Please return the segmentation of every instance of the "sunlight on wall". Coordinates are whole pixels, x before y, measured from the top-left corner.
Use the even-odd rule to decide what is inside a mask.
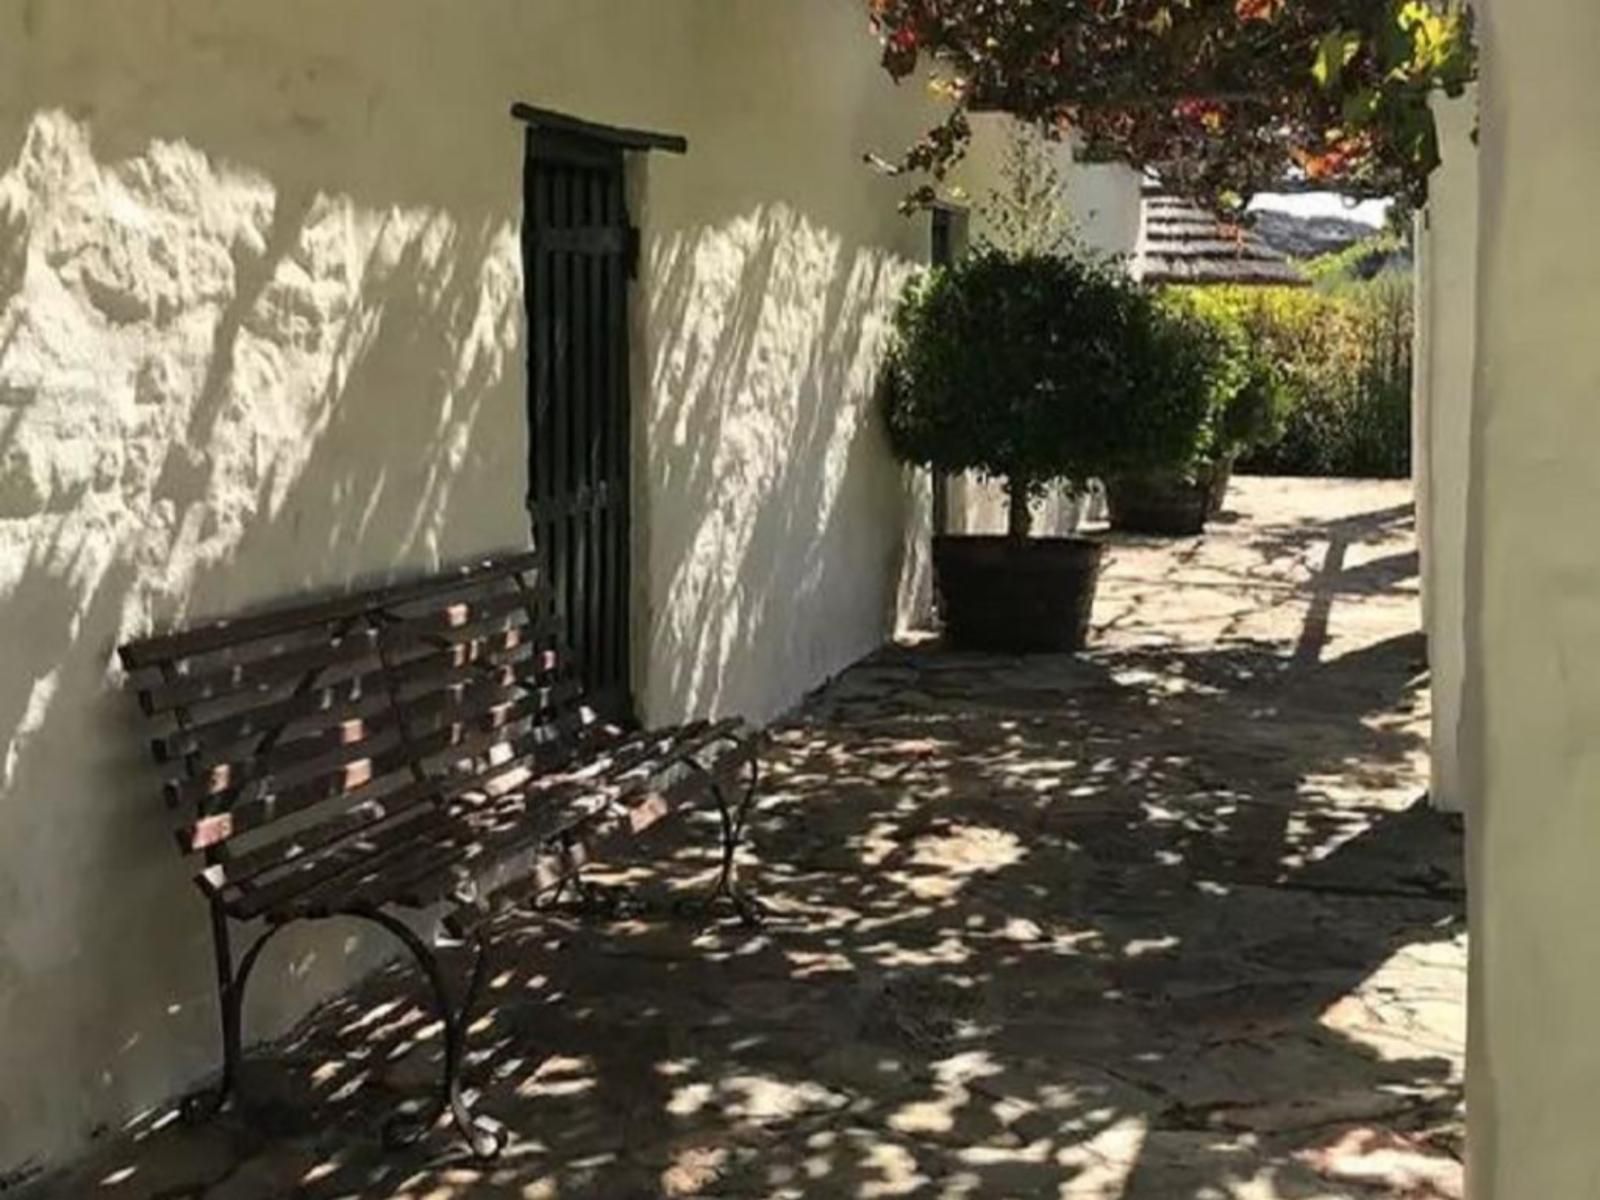
[[[485,480],[519,469],[519,441],[482,426],[493,393],[518,387],[520,263],[511,221],[467,228],[437,209],[360,207],[345,196],[280,194],[266,179],[176,140],[153,140],[132,157],[99,159],[90,127],[57,110],[36,113],[0,186],[0,663],[0,907],[7,915],[0,955],[0,1022],[77,1043],[68,1061],[99,1063],[98,1088],[141,1102],[171,1074],[171,1040],[144,1035],[152,1025],[182,1025],[191,1073],[215,1057],[211,997],[187,991],[207,980],[204,916],[164,830],[153,774],[132,755],[131,704],[117,693],[110,649],[149,627],[461,554],[461,545],[513,544],[522,533],[519,499],[488,504]],[[17,1081],[0,1099],[0,1130],[74,1122],[59,1105],[103,1106],[87,1092],[72,1100],[23,1065],[38,1050],[13,1037],[0,1042],[0,1077]],[[303,938],[288,954],[295,1000],[264,987],[258,1029],[266,1033],[371,951]],[[185,968],[123,971],[132,988],[90,984],[129,959]],[[64,1022],[39,1024],[36,1013],[65,991],[76,999]],[[174,923],[148,919],[169,911],[193,918]]]
[[[903,187],[864,168],[862,152],[903,147],[928,126],[932,99],[886,79],[855,0],[774,0],[709,8],[695,0],[491,0],[440,14],[421,0],[348,0],[334,21],[316,0],[167,7],[157,21],[131,6],[0,5],[0,664],[0,1019],[30,1036],[0,1040],[0,1078],[26,1081],[0,1095],[0,1169],[80,1148],[92,1131],[169,1096],[216,1065],[215,1017],[203,910],[165,832],[132,706],[109,672],[113,646],[133,632],[527,544],[519,252],[521,128],[505,114],[512,99],[685,134],[691,154],[634,161],[647,254],[634,309],[636,644],[645,716],[670,719],[701,706],[766,718],[873,648],[927,599],[926,482],[890,458],[872,404],[872,367],[898,282],[926,255],[926,229],[894,212]],[[276,949],[248,1024],[264,1035],[368,960],[337,931]]]
[[[652,254],[644,290],[652,302],[649,324],[658,337],[650,372],[653,409],[646,415],[649,456],[642,507],[651,532],[650,659],[645,702],[649,713],[740,711],[763,718],[776,698],[791,697],[877,644],[893,630],[896,614],[884,610],[901,570],[902,532],[912,513],[903,475],[887,458],[875,408],[877,373],[893,303],[911,269],[904,261],[871,246],[852,246],[790,207],[777,203],[726,223],[667,238]],[[855,643],[838,645],[840,629],[859,630]],[[884,519],[850,526],[864,511]]]

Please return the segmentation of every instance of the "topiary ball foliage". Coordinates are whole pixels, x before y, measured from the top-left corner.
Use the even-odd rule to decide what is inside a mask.
[[[1110,265],[1080,258],[984,249],[913,284],[897,310],[886,378],[887,425],[893,450],[904,461],[950,473],[968,471],[1000,479],[1032,496],[1056,481],[1079,487],[1094,477],[1184,467],[1196,458],[1211,402],[1214,348],[1189,325],[1163,313],[1151,296]]]

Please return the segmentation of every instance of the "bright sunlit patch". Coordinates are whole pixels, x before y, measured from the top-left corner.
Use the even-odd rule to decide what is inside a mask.
[[[336,1103],[345,1101],[356,1095],[371,1077],[371,1072],[363,1070],[354,1075],[340,1087],[330,1094],[330,1100]]]
[[[1367,978],[1320,1013],[1319,1023],[1385,1062],[1415,1061],[1419,1045],[1428,1045],[1448,1066],[1448,1081],[1458,1083],[1463,1077],[1462,1048],[1465,1044],[1467,1020],[1463,978],[1467,962],[1467,945],[1464,933],[1435,940],[1420,940],[1398,948]]]
[[[12,786],[21,754],[28,742],[42,727],[59,683],[59,668],[34,681],[22,716],[0,762],[0,789],[8,789]]]
[[[1093,1138],[1061,1149],[1053,1156],[1056,1163],[1075,1172],[1072,1177],[1075,1196],[1080,1193],[1085,1197],[1104,1197],[1108,1200],[1122,1197],[1142,1156],[1149,1126],[1142,1118],[1130,1117],[1119,1121]]]
[[[339,1036],[346,1037],[381,1024],[403,1003],[399,999],[378,1004],[363,1012],[355,1019],[339,1029]],[[421,1010],[411,1010],[418,1018],[422,1015]]]
[[[711,1083],[697,1082],[677,1087],[666,1104],[666,1111],[675,1116],[690,1116],[701,1111],[710,1104],[715,1094]]]
[[[794,1119],[802,1114],[836,1110],[848,1103],[844,1097],[810,1080],[790,1080],[768,1075],[746,1074],[726,1077],[717,1084],[717,1091],[721,1109],[734,1119],[763,1124]]]
[[[1009,941],[1021,943],[1031,943],[1044,940],[1046,935],[1042,927],[1032,919],[1020,917],[1011,917],[1006,920],[1000,936]]]
[[[956,1113],[972,1099],[967,1089],[957,1086],[941,1087],[941,1094],[934,1098],[908,1102],[890,1114],[888,1123],[895,1131],[912,1136],[948,1133],[955,1128]]]
[[[337,1171],[340,1165],[339,1159],[335,1157],[323,1161],[314,1165],[305,1172],[301,1179],[302,1185],[311,1185],[329,1177]]]
[[[1179,938],[1173,935],[1167,935],[1159,938],[1130,940],[1124,950],[1125,957],[1134,958],[1163,953],[1176,949],[1181,943]]]
[[[883,966],[900,968],[904,967],[959,966],[971,960],[973,952],[961,938],[951,936],[927,947],[905,947],[892,944],[881,944],[864,948]]]
[[[863,1173],[878,1176],[862,1181],[856,1194],[864,1200],[877,1200],[877,1198],[913,1194],[928,1185],[930,1178],[918,1171],[916,1159],[906,1147],[892,1142],[875,1142],[869,1146],[861,1156],[859,1166]]]
[[[162,1113],[154,1119],[148,1129],[147,1133],[154,1133],[166,1128],[179,1120],[182,1114],[179,1108],[174,1107]]]
[[[853,973],[855,968],[849,957],[841,953],[831,951],[823,952],[796,951],[784,951],[784,956],[791,965],[793,976],[798,979],[807,979],[824,975]]]
[[[1008,1164],[1043,1164],[1049,1161],[1052,1144],[1048,1139],[1039,1139],[1021,1146],[1013,1147],[989,1145],[979,1145],[964,1147],[956,1152],[956,1157],[963,1163],[974,1166],[1000,1166]]]
[[[932,867],[959,874],[997,871],[1016,864],[1025,857],[1026,851],[1019,837],[1011,832],[986,826],[952,825],[947,833],[922,837],[914,843],[912,861],[919,866]]]
[[[592,1090],[596,1083],[594,1062],[586,1057],[554,1056],[544,1062],[536,1072],[517,1087],[517,1095],[524,1098],[573,1096]]]

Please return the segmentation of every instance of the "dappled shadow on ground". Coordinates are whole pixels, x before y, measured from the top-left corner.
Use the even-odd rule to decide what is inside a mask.
[[[1344,654],[1296,652],[1327,571],[1308,577],[1276,634],[1221,644],[1105,633],[1099,649],[1079,658],[998,659],[949,653],[934,642],[891,649],[846,674],[772,734],[768,788],[755,826],[756,884],[773,913],[765,932],[668,920],[662,885],[688,880],[711,837],[686,824],[654,849],[663,870],[617,868],[606,883],[622,906],[599,920],[564,912],[509,915],[471,1072],[516,1139],[500,1163],[479,1169],[444,1134],[407,1156],[384,1155],[373,1132],[392,1103],[427,1081],[440,1047],[415,978],[396,968],[324,1009],[250,1073],[258,1107],[198,1130],[158,1115],[71,1180],[62,1194],[115,1196],[608,1197],[1059,1196],[1127,1199],[1459,1196],[1464,937],[1458,832],[1416,800],[1421,698],[1417,637],[1403,621]]]

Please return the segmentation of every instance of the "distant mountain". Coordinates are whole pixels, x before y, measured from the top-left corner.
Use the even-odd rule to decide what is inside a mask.
[[[1364,222],[1333,216],[1299,216],[1279,210],[1259,209],[1252,213],[1252,229],[1262,241],[1282,253],[1296,259],[1309,259],[1340,251],[1375,234],[1378,230]]]

